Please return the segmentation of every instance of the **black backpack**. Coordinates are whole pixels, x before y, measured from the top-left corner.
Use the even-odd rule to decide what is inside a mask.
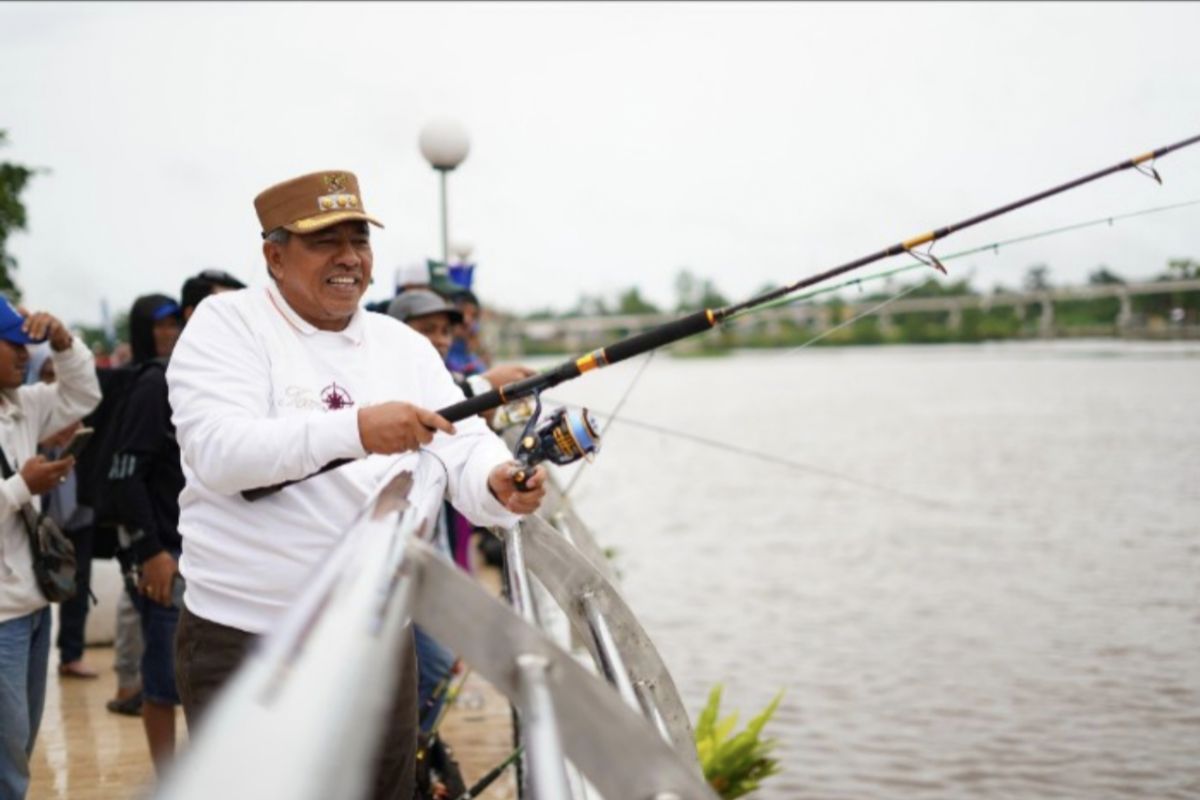
[[[149,368],[166,369],[166,360],[152,359],[139,364],[113,368],[96,368],[102,395],[101,403],[84,419],[83,424],[96,430],[92,439],[81,453],[76,466],[77,497],[79,503],[93,509],[95,530],[93,558],[113,558],[118,548],[116,531],[119,521],[113,488],[109,478],[119,433],[132,388],[142,373]]]

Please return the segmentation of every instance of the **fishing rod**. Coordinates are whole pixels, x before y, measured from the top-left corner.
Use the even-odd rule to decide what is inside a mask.
[[[427,735],[431,738],[435,736],[449,709],[455,704],[471,673],[471,669],[467,667],[458,683],[457,687],[452,686],[455,678],[455,672],[463,663],[460,658],[456,658],[447,674],[436,684],[429,697],[424,708],[419,710],[419,725],[423,727],[427,719],[427,715],[444,696],[446,702],[442,704],[433,720]]]
[[[1112,226],[1115,222],[1200,205],[1200,199],[1143,209],[1138,211],[1098,218],[1000,240],[938,257],[942,263],[989,251],[999,254],[1000,248],[1059,235],[1065,233],[1103,225]],[[916,262],[862,277],[848,280],[798,295],[781,298],[753,309],[757,311],[785,307],[822,295],[831,293],[853,286],[861,286],[872,281],[888,278],[918,269],[927,268],[929,264],[919,260]],[[740,319],[747,311],[726,320],[726,324]]]
[[[494,782],[503,773],[506,768],[517,760],[523,754],[523,746],[519,746],[514,750],[502,761],[494,767],[454,800],[472,800],[476,798]]]
[[[530,377],[504,385],[438,410],[438,414],[452,423],[489,411],[521,398],[538,396],[541,392],[593,370],[603,368],[709,330],[730,318],[788,296],[804,288],[887,258],[905,253],[945,273],[945,267],[927,250],[921,253],[914,248],[932,244],[955,233],[1127,169],[1135,169],[1162,184],[1162,179],[1152,164],[1159,158],[1200,141],[1200,134],[1162,147],[952,224],[906,239],[877,251],[778,288],[718,309],[702,309],[644,332],[623,339]],[[591,439],[592,453],[599,437],[588,437],[587,424],[562,416],[550,422],[557,427],[544,429],[548,439],[570,449],[570,455],[577,459],[590,454],[578,435]],[[516,476],[518,487],[540,456],[532,431],[537,419],[535,414],[521,438],[521,444],[527,448],[522,469]],[[242,492],[246,500],[258,500],[299,481],[288,481],[275,485]],[[355,459],[340,459],[329,463],[313,474],[298,480],[305,480],[349,463]]]
[[[623,408],[657,351],[651,351],[634,376],[611,412],[592,409],[606,420],[601,436],[607,436],[613,425],[620,422],[758,460],[812,472],[837,480],[892,494],[897,492],[888,487],[864,483],[858,478],[785,458],[658,425],[620,416]],[[946,262],[989,251],[999,254],[1000,248],[1103,225],[1113,226],[1115,222],[1200,205],[1200,198],[1187,201],[1102,217],[1021,235],[941,256],[939,260]],[[888,279],[900,274],[929,267],[923,262],[918,262],[821,287],[763,305],[756,311],[788,307],[797,303],[853,286],[861,287],[873,281]],[[832,327],[810,337],[800,344],[786,350],[785,355],[790,355],[814,344],[922,288],[923,283],[901,288],[881,302]],[[586,471],[582,466],[572,476],[562,493],[564,499],[568,497]],[[945,507],[944,503],[901,493],[903,497]],[[726,320],[725,326],[744,321],[740,315]],[[575,404],[547,397],[557,404],[580,407]]]

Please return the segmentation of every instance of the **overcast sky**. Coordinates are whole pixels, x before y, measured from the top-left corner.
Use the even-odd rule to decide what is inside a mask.
[[[0,4],[0,123],[12,141],[0,159],[50,167],[25,193],[31,230],[10,240],[28,302],[76,322],[98,322],[100,297],[122,310],[141,292],[177,293],[184,277],[204,267],[223,267],[255,285],[265,281],[252,198],[269,184],[306,172],[337,167],[358,173],[366,206],[388,225],[375,235],[376,283],[367,298],[387,296],[395,266],[439,253],[437,180],[416,147],[421,125],[438,115],[457,117],[470,132],[472,153],[450,180],[451,238],[472,241],[484,302],[517,311],[572,305],[581,292],[610,293],[636,283],[653,301],[673,302],[672,278],[682,266],[713,279],[729,296],[743,297],[769,281],[786,282],[1200,131],[1200,4],[549,4]],[[1047,262],[1054,282],[1080,281],[1101,263],[1132,278],[1161,272],[1168,257],[1200,257],[1200,206],[954,262],[952,273],[974,274],[977,285],[1018,284],[1029,264]],[[1159,161],[1165,187],[1130,172],[1008,216],[938,245],[941,253],[1058,225],[1200,198],[1199,145]]]

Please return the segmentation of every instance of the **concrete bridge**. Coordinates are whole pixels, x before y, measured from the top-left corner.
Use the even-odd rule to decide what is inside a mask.
[[[948,314],[948,325],[953,329],[961,328],[963,312],[968,309],[978,309],[985,312],[999,307],[1014,307],[1018,319],[1025,319],[1029,308],[1034,305],[1039,309],[1038,322],[1040,336],[1053,337],[1055,329],[1055,303],[1113,298],[1120,302],[1114,323],[1119,332],[1128,329],[1133,322],[1132,298],[1136,296],[1157,295],[1200,291],[1200,279],[1183,280],[1128,284],[1107,284],[1045,289],[1041,291],[1003,293],[931,298],[908,298],[899,300],[882,309],[879,314],[881,328],[886,331],[894,327],[892,320],[896,314],[942,312]],[[863,307],[859,304],[854,313],[860,313],[871,306]]]
[[[919,313],[945,314],[950,329],[960,328],[965,310],[986,311],[1011,306],[1019,319],[1026,319],[1031,310],[1036,309],[1039,335],[1047,338],[1055,335],[1055,304],[1109,298],[1119,300],[1114,325],[1118,332],[1128,332],[1135,324],[1132,301],[1134,297],[1200,291],[1200,279],[1053,288],[1037,291],[934,297],[903,298],[889,304],[878,312],[880,327],[885,334],[895,329],[895,318],[900,315]],[[537,320],[492,317],[485,329],[492,353],[512,355],[520,353],[524,340],[555,345],[568,352],[579,352],[677,318],[679,313],[664,314],[624,315]],[[843,321],[867,312],[882,301],[848,302],[842,308],[806,303],[765,310],[754,315],[753,319],[768,333],[778,332],[784,323],[820,333]]]

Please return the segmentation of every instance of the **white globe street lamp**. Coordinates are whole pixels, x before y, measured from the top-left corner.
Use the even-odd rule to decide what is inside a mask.
[[[458,121],[445,117],[439,117],[428,122],[422,129],[419,135],[419,147],[423,156],[440,175],[442,264],[448,269],[449,264],[448,225],[446,175],[464,161],[469,152],[470,144],[464,127]]]

